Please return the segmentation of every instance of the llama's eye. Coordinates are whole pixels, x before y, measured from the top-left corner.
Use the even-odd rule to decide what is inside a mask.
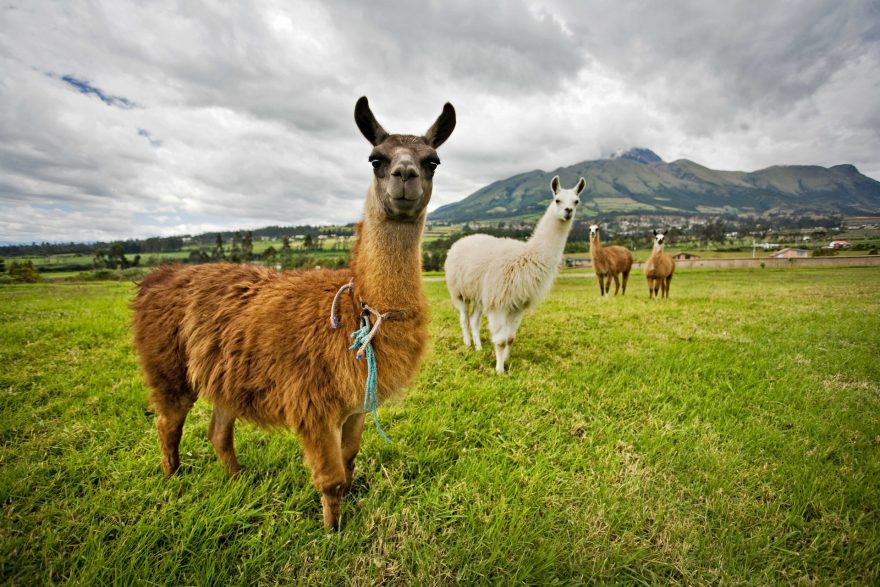
[[[434,171],[440,163],[439,161],[433,160],[429,160],[424,163],[424,164],[430,171]]]
[[[382,165],[384,161],[380,158],[371,158],[369,161],[374,169],[377,169],[382,166]]]
[[[556,199],[555,202],[557,204],[561,204],[561,200],[560,199]]]

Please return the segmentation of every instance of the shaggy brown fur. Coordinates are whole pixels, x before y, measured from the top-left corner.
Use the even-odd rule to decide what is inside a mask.
[[[649,294],[649,299],[653,297],[658,297],[658,289],[661,293],[662,297],[668,298],[669,291],[675,267],[675,261],[671,256],[663,252],[666,232],[658,233],[655,229],[654,233],[655,239],[651,255],[645,263],[644,270],[648,282]]]
[[[615,295],[617,295],[621,285],[617,275],[622,275],[622,290],[621,295],[625,295],[628,279],[634,260],[632,253],[627,248],[620,246],[603,247],[600,237],[598,225],[590,225],[590,251],[592,266],[599,282],[601,295],[610,294],[610,285],[613,277],[615,285]]]
[[[364,424],[363,404],[367,366],[349,350],[349,334],[358,328],[362,301],[381,312],[395,311],[394,317],[384,321],[373,342],[378,372],[379,402],[400,393],[416,374],[427,343],[427,305],[421,282],[421,240],[437,157],[434,149],[447,139],[455,124],[454,111],[449,104],[425,137],[389,135],[373,118],[365,97],[356,105],[355,118],[363,134],[375,146],[372,156],[374,175],[350,268],[338,271],[322,270],[283,273],[246,265],[222,264],[161,267],[146,277],[133,304],[135,345],[156,412],[164,475],[172,475],[180,465],[178,448],[185,418],[197,398],[208,399],[214,406],[208,436],[231,476],[240,469],[233,446],[233,423],[238,417],[267,427],[289,427],[300,437],[315,487],[322,495],[324,525],[337,528],[341,496],[349,489]],[[353,294],[344,294],[339,308],[340,328],[330,329],[331,303],[337,291],[353,277]]]

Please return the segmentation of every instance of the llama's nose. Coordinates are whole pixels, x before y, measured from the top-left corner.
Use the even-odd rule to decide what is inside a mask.
[[[565,210],[566,215],[571,215],[569,214],[573,213],[573,208],[567,207],[563,210]]]
[[[405,182],[411,179],[419,177],[419,171],[413,164],[398,164],[392,172],[392,176],[398,177]]]

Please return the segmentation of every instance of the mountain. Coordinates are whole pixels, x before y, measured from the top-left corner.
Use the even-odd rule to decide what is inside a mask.
[[[558,174],[564,186],[571,186],[583,175],[588,185],[582,198],[581,213],[592,216],[611,213],[661,214],[746,214],[761,215],[772,213],[799,215],[811,214],[872,215],[880,213],[880,182],[861,174],[853,165],[838,165],[827,168],[807,165],[770,167],[752,172],[714,170],[685,159],[666,163],[650,149],[636,148],[600,160],[586,161],[548,172],[535,170],[492,183],[458,202],[440,207],[430,215],[430,220],[457,222],[527,218],[543,214],[550,197],[549,180]]]

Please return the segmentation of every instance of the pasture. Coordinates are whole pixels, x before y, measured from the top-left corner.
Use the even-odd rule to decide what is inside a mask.
[[[244,474],[229,481],[206,436],[210,407],[199,401],[183,431],[181,472],[167,481],[162,478],[154,423],[130,340],[131,284],[111,282],[0,286],[0,499],[0,579],[3,583],[316,584],[582,583],[665,584],[878,584],[880,574],[880,274],[877,269],[680,271],[673,280],[669,301],[649,301],[642,271],[633,271],[626,298],[599,299],[595,278],[559,278],[546,302],[523,320],[506,375],[496,376],[491,343],[478,354],[463,347],[457,318],[442,282],[426,282],[432,312],[430,352],[407,399],[379,410],[392,444],[384,444],[368,421],[352,492],[343,503],[342,531],[330,534],[321,528],[321,507],[294,436],[239,423],[236,442]]]

